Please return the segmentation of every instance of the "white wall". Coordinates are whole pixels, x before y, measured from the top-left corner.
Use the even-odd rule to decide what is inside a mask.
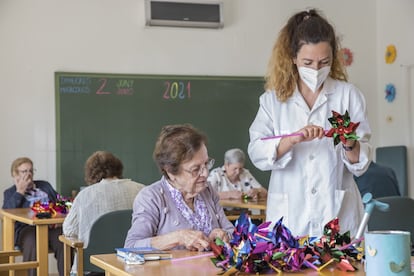
[[[414,2],[409,0],[390,1],[382,0],[380,5],[378,5],[377,42],[378,78],[378,105],[381,111],[379,114],[379,121],[384,127],[380,129],[380,136],[379,143],[382,145],[409,144],[413,142],[410,138],[410,131],[412,128],[412,118],[407,117],[411,108],[410,95],[413,91],[408,91],[406,85],[406,81],[410,81],[410,79],[405,80],[406,65],[414,66],[414,39],[413,35],[414,17],[411,15],[414,10]],[[390,44],[394,44],[397,49],[397,58],[393,64],[386,64],[384,59],[386,47]],[[397,94],[394,102],[388,103],[384,98],[384,91],[387,83],[393,83],[396,87]],[[386,117],[391,117],[393,121],[388,121]],[[383,20],[387,18],[394,20]]]
[[[412,198],[414,195],[414,173],[412,169],[414,162],[414,112],[413,108],[414,104],[414,38],[413,34],[414,18],[412,13],[414,10],[414,1],[406,0],[400,0],[396,1],[388,0],[380,0],[377,6],[377,47],[378,73],[377,96],[379,133],[378,138],[378,146],[407,145],[409,154],[409,177],[410,181],[409,192]],[[386,48],[389,44],[394,44],[397,49],[397,58],[393,64],[386,64],[384,59]],[[384,91],[385,87],[388,83],[393,83],[396,88],[396,97],[393,103],[389,103],[384,99],[385,95]]]
[[[2,139],[0,150],[0,181],[3,189],[11,184],[9,168],[12,161],[18,156],[26,155],[34,160],[38,178],[48,179],[53,183],[56,178],[55,106],[54,97],[54,71],[106,72],[113,73],[179,74],[222,75],[247,75],[262,76],[265,72],[271,49],[281,26],[292,13],[312,6],[321,9],[336,27],[344,45],[354,50],[355,62],[349,69],[350,78],[364,93],[367,99],[370,119],[374,135],[372,144],[376,144],[378,129],[377,123],[376,70],[377,56],[375,52],[376,46],[376,1],[332,1],[234,0],[224,0],[225,27],[221,30],[156,27],[145,27],[144,0],[91,0],[87,1],[77,0],[68,1],[46,0],[41,1],[23,0],[1,0],[0,5],[0,36],[2,40],[0,55],[0,81],[1,85],[0,100]],[[362,32],[360,26],[363,21],[367,31]]]

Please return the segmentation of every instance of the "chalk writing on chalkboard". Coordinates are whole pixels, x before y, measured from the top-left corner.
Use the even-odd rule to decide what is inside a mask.
[[[115,87],[116,89],[115,94],[120,95],[133,95],[134,89],[133,90],[134,80],[131,80],[121,79],[116,81]],[[96,92],[97,95],[108,95],[113,93],[107,88],[108,84],[108,79],[106,78],[100,78],[99,81],[100,85]]]
[[[115,86],[118,88],[117,93],[119,95],[132,95],[134,91],[133,87],[134,83],[134,80],[119,79]]]
[[[60,87],[59,89],[60,93],[90,93],[90,89],[91,79],[88,77],[69,77],[64,76],[60,77]]]
[[[208,136],[208,155],[218,160],[218,166],[222,164],[224,152],[230,148],[238,147],[246,151],[249,140],[249,127],[258,109],[259,98],[263,91],[264,78],[259,77],[217,76],[117,74],[70,72],[55,72],[57,152],[56,161],[57,174],[56,188],[62,195],[70,195],[71,191],[84,185],[84,165],[86,160],[94,151],[101,150],[111,151],[122,160],[124,167],[123,176],[148,185],[159,179],[162,175],[153,160],[152,155],[156,140],[162,127],[168,124],[179,124],[188,123],[193,125]],[[250,161],[246,160],[246,166],[260,183],[266,186],[269,178],[269,172],[261,172],[253,166]]]
[[[174,82],[169,81],[165,81],[165,90],[163,94],[163,98],[167,100],[182,99],[188,98],[189,100],[191,97],[191,83],[189,80],[185,85],[185,82],[181,81],[172,81]]]

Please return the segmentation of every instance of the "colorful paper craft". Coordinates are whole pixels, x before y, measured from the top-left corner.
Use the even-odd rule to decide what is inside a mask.
[[[362,258],[362,248],[355,248],[348,232],[341,234],[339,232],[339,222],[336,218],[324,226],[324,235],[318,238],[302,237],[294,237],[291,233],[289,229],[282,224],[282,218],[278,221],[272,229],[269,229],[270,222],[265,222],[257,226],[251,222],[250,218],[247,214],[242,213],[236,222],[232,240],[227,244],[218,239],[211,244],[215,257],[211,259],[217,266],[223,269],[223,273],[230,275],[230,271],[234,272],[255,273],[267,273],[270,269],[279,273],[283,271],[290,272],[294,272],[309,268],[320,271],[331,264],[335,264],[338,269],[346,271],[354,271],[357,269],[351,264]]]

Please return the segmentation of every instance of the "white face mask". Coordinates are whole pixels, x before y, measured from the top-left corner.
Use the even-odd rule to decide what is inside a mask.
[[[305,84],[315,93],[320,87],[326,79],[328,76],[330,72],[330,66],[325,66],[318,70],[315,70],[311,68],[305,67],[298,67],[298,70],[300,77]]]

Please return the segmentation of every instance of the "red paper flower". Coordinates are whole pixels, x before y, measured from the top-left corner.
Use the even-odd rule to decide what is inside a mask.
[[[351,122],[348,112],[347,110],[344,115],[342,115],[335,111],[332,111],[333,116],[328,119],[332,126],[332,127],[325,135],[328,137],[333,137],[334,145],[337,145],[341,141],[344,145],[348,139],[352,140],[356,140],[359,138],[356,134],[356,130],[360,123]]]
[[[352,64],[353,60],[353,54],[349,48],[343,48],[340,50],[341,52],[342,63],[346,66],[350,66]]]

